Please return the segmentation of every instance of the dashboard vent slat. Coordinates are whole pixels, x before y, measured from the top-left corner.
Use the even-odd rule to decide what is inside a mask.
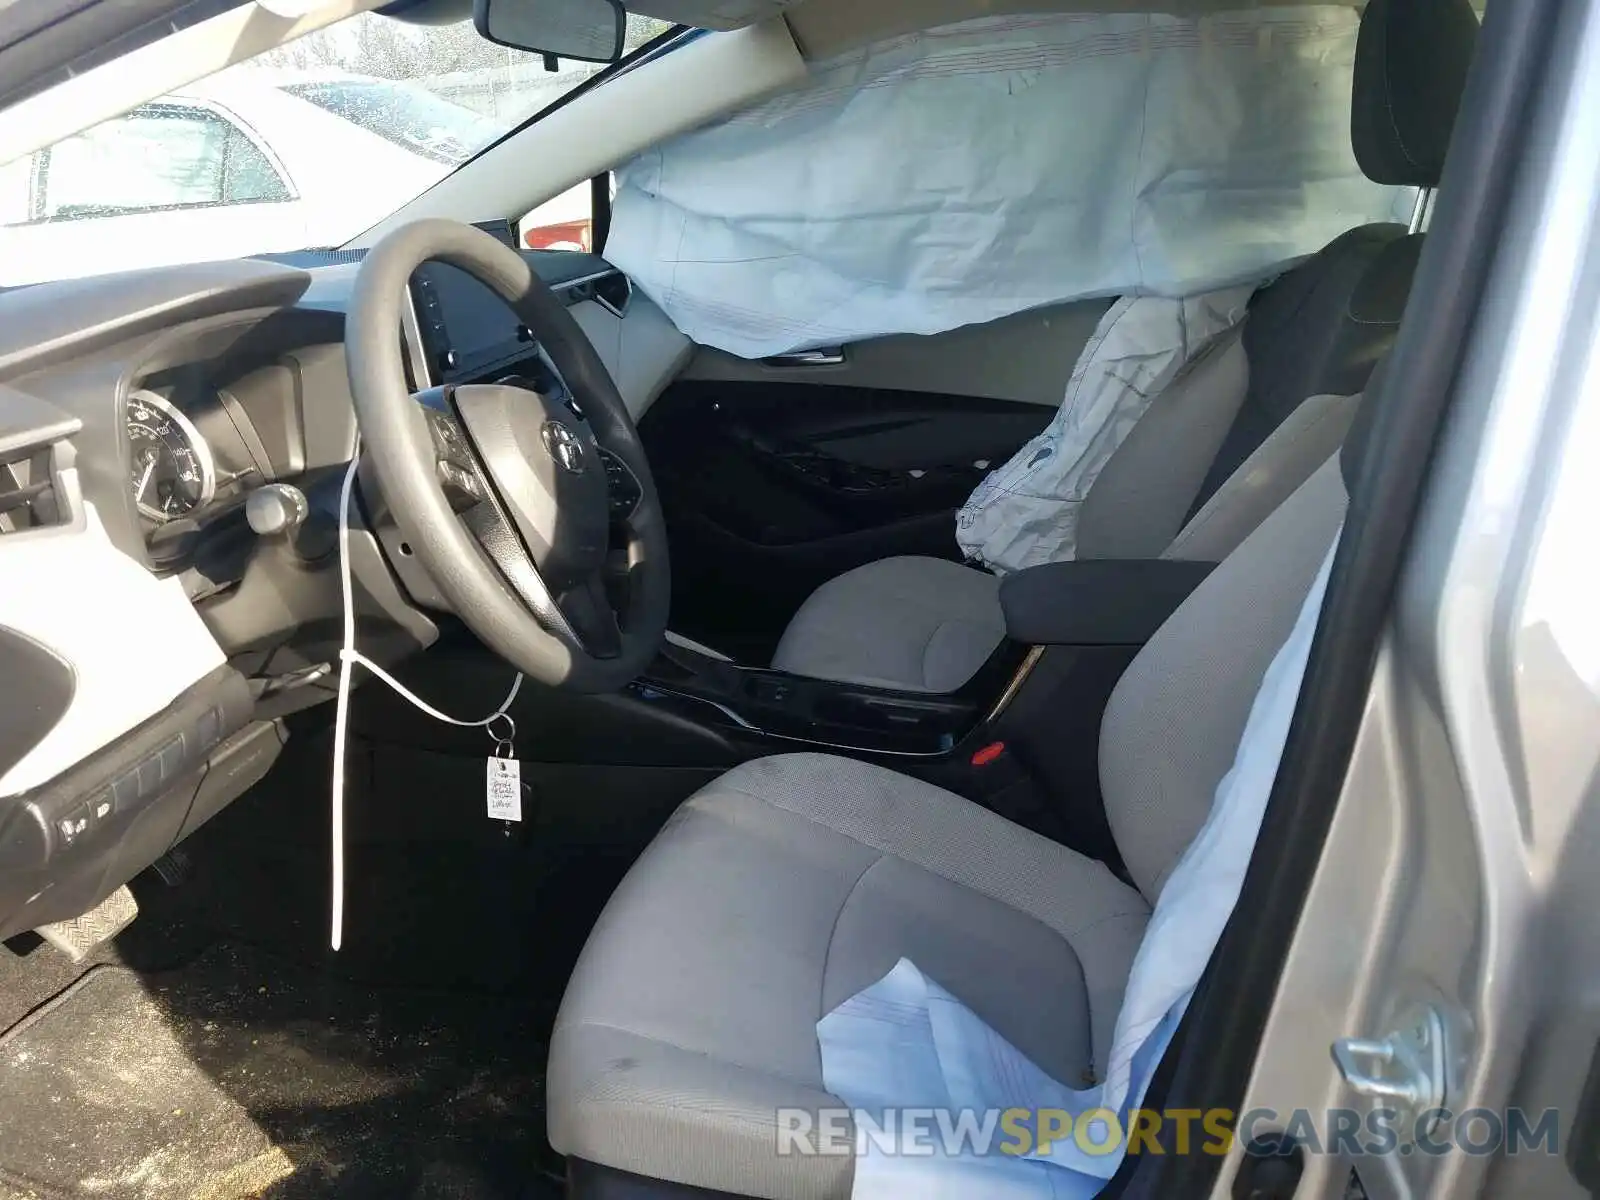
[[[51,466],[51,449],[43,448],[29,455],[0,464],[0,535],[22,532],[61,524],[63,519],[56,495]]]

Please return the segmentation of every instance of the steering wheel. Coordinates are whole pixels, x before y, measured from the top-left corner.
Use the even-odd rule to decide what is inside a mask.
[[[359,269],[347,317],[346,346],[349,380],[364,450],[395,523],[454,610],[483,641],[524,673],[546,684],[588,692],[615,690],[637,676],[653,659],[665,633],[670,593],[668,546],[657,491],[634,423],[603,362],[572,316],[519,253],[470,225],[426,218],[393,230],[370,249]],[[406,384],[401,355],[401,303],[413,271],[427,260],[446,261],[495,291],[529,329],[571,396],[547,393],[522,380],[432,388],[413,395]]]

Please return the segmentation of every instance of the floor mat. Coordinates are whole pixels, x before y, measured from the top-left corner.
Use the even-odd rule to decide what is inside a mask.
[[[6,1119],[0,1123],[0,1194],[227,1200],[234,1197],[547,1197],[559,1195],[543,1145],[543,1050],[521,1006],[506,1000],[454,993],[358,988],[243,947],[219,943],[180,969],[145,975],[118,966],[99,966],[0,1038],[0,1087],[4,1088]]]

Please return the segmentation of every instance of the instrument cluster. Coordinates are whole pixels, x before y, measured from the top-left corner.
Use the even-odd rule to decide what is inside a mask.
[[[131,392],[126,403],[126,423],[131,456],[130,471],[133,498],[140,515],[157,525],[190,515],[215,500],[218,484],[217,466],[209,443],[191,420],[175,403],[157,392],[142,389]]]
[[[124,407],[127,448],[126,468],[130,495],[144,529],[146,543],[156,565],[164,570],[183,567],[209,528],[223,529],[225,518],[241,518],[246,491],[268,481],[262,454],[251,451],[259,440],[241,404],[227,391],[203,382],[193,370],[145,380],[128,392]]]

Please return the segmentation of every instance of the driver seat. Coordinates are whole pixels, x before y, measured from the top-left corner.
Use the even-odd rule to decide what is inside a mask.
[[[1133,886],[1102,865],[932,784],[859,761],[808,752],[752,761],[722,775],[679,808],[622,882],[596,925],[570,980],[553,1035],[548,1071],[549,1141],[570,1159],[570,1196],[686,1197],[732,1195],[787,1200],[845,1200],[852,1188],[853,1158],[777,1153],[779,1108],[839,1108],[823,1085],[817,1019],[909,957],[1051,1075],[1076,1087],[1105,1062],[1122,995],[1151,910],[1172,867],[1207,816],[1216,786],[1228,770],[1260,680],[1289,631],[1342,520],[1347,497],[1337,458],[1330,459],[1245,540],[1172,616],[1129,666],[1107,706],[1099,740],[1100,776],[1108,818]]]

